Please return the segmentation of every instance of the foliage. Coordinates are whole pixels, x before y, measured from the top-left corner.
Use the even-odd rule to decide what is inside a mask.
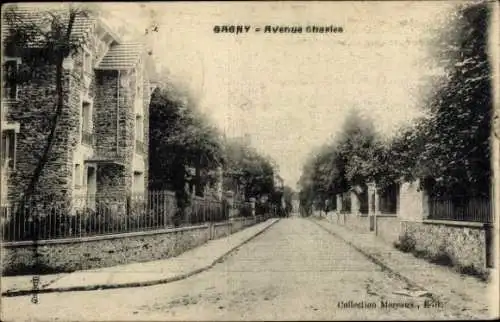
[[[285,208],[284,210],[286,215],[288,216],[292,212],[293,208],[293,202],[295,193],[293,189],[291,187],[287,186],[285,186],[283,190],[283,196],[285,204]]]
[[[389,141],[383,141],[378,137],[370,120],[362,117],[355,109],[348,115],[339,137],[335,142],[325,145],[306,162],[300,182],[301,188],[300,197],[302,206],[310,208],[315,202],[323,206],[329,198],[354,186],[375,180],[380,188],[384,188],[400,178],[409,181],[421,179],[422,186],[435,195],[459,196],[488,195],[491,177],[489,140],[492,116],[491,79],[491,68],[487,53],[489,5],[485,2],[463,5],[450,17],[446,27],[439,31],[433,48],[435,55],[446,72],[446,76],[433,81],[433,91],[421,100],[427,111],[425,116],[415,120],[413,126],[403,129]]]
[[[156,88],[152,95],[150,106],[150,178],[149,187],[154,190],[169,189],[175,191],[178,205],[181,215],[189,204],[189,193],[186,189],[186,183],[192,180],[193,173],[190,172],[190,168],[196,168],[197,187],[200,188],[211,172],[208,170],[214,170],[221,164],[223,156],[223,148],[216,128],[211,125],[208,120],[197,108],[195,99],[186,92],[173,86]]]
[[[225,143],[225,152],[224,156],[225,164],[224,171],[227,177],[232,178],[232,182],[236,185],[243,188],[244,192],[244,196],[246,200],[253,197],[257,199],[263,196],[270,196],[274,191],[274,184],[273,177],[275,172],[271,160],[261,155],[252,147],[236,139],[227,139]]]
[[[367,182],[375,180],[382,181],[388,171],[387,162],[387,148],[379,138],[370,119],[363,117],[357,109],[352,109],[343,125],[340,136],[333,142],[323,145],[308,161],[304,167],[302,176],[299,182],[301,189],[300,197],[302,206],[309,207],[316,205],[320,209],[332,208],[335,202],[335,195],[344,192],[357,185],[363,185]]]
[[[461,5],[455,15],[451,15],[446,27],[438,32],[433,50],[445,72],[446,76],[435,81],[435,89],[424,102],[429,116],[418,120],[412,128],[402,131],[391,143],[388,156],[394,165],[393,170],[394,175],[410,180],[421,178],[424,187],[436,195],[460,196],[484,194],[489,195],[490,167],[490,153],[489,140],[492,115],[491,82],[491,69],[487,53],[487,24],[489,12],[487,3]]]
[[[394,243],[395,248],[399,249],[403,252],[410,253],[415,251],[416,245],[416,241],[414,236],[405,231],[402,235],[399,236],[398,241]]]
[[[451,16],[448,26],[439,35],[435,54],[442,59],[447,76],[443,84],[431,98],[429,108],[432,116],[428,126],[424,128],[422,135],[426,140],[425,148],[419,158],[427,175],[435,179],[434,192],[440,194],[452,194],[459,195],[489,193],[490,169],[490,154],[489,139],[491,127],[492,111],[491,65],[488,58],[488,24],[490,13],[489,3],[463,4],[455,15]]]
[[[377,162],[377,156],[381,153],[382,145],[375,131],[373,123],[368,117],[362,117],[357,109],[352,109],[350,114],[347,117],[342,129],[342,134],[336,145],[336,149],[343,166],[345,167],[345,178],[349,186],[361,185],[369,181],[373,181],[376,175],[379,171],[380,162]],[[345,185],[338,188],[347,188]]]

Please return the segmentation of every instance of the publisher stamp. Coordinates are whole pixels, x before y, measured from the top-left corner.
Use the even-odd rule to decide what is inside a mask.
[[[346,300],[337,302],[337,308],[346,310],[355,309],[382,309],[386,310],[399,309],[441,309],[445,308],[444,302],[433,300],[424,300],[422,304],[414,301],[390,301],[388,300],[372,301]]]

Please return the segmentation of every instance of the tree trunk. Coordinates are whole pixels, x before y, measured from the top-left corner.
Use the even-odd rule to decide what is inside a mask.
[[[53,118],[50,132],[45,147],[23,195],[16,215],[18,219],[17,222],[23,225],[24,220],[28,219],[30,227],[30,236],[35,242],[37,235],[38,226],[34,221],[38,218],[33,218],[32,213],[32,209],[28,207],[32,201],[31,199],[35,192],[39,181],[50,156],[56,137],[56,133],[64,107],[64,91],[63,87],[64,79],[64,75],[63,64],[64,58],[70,54],[71,46],[71,35],[76,16],[76,12],[70,11],[68,24],[65,32],[61,37],[62,45],[54,51],[56,70],[56,91],[57,99],[55,113]],[[26,235],[27,231],[22,234]]]

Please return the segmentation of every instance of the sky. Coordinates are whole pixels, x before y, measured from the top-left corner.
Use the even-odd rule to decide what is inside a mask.
[[[337,134],[349,109],[356,107],[371,117],[382,134],[391,135],[402,125],[409,123],[421,110],[421,88],[426,84],[428,77],[438,73],[427,53],[431,28],[439,25],[454,3],[441,1],[401,2],[268,2],[258,3],[244,2],[210,3],[200,2],[150,3],[142,6],[138,4],[112,3],[103,5],[109,13],[110,24],[142,31],[152,20],[159,25],[159,32],[146,38],[152,47],[159,68],[166,68],[172,76],[185,82],[200,100],[200,107],[227,136],[250,135],[254,147],[275,160],[286,185],[295,188],[308,153]],[[214,25],[249,25],[252,29],[268,25],[291,26],[342,26],[344,33],[310,34],[248,32],[241,34],[213,33]]]

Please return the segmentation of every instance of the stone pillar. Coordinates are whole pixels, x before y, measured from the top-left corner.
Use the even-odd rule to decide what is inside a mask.
[[[379,198],[377,189],[376,184],[375,182],[371,182],[367,184],[368,188],[368,209],[369,221],[370,225],[369,230],[374,232],[377,233],[376,224],[377,219],[376,217],[379,210]]]
[[[355,215],[359,215],[360,213],[360,205],[359,200],[357,194],[353,191],[350,192],[351,206],[351,213]]]
[[[252,198],[249,199],[251,208],[252,217],[254,217],[254,219],[256,215],[255,212],[255,207],[256,199],[252,197]]]
[[[401,184],[400,189],[400,200],[399,205],[400,211],[398,214],[399,217],[404,220],[415,221],[420,221],[428,217],[428,197],[424,190],[419,189],[419,181],[417,180],[413,182],[405,182]]]
[[[216,189],[216,193],[218,200],[222,200],[223,194],[223,172],[222,167],[218,167],[216,171],[217,178]]]
[[[229,219],[232,219],[236,214],[236,209],[234,209],[234,193],[231,191],[227,191],[225,197],[228,205],[229,211]]]
[[[337,194],[336,197],[336,211],[337,215],[340,215],[342,211],[342,196],[341,194]]]
[[[376,191],[376,186],[374,182],[371,182],[367,184],[368,190],[368,212],[369,216],[373,216],[375,213],[376,203],[375,199]]]

